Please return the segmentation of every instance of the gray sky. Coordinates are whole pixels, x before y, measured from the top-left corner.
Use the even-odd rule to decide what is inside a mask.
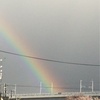
[[[72,62],[82,63],[99,64],[99,29],[100,31],[99,24],[99,12],[100,14],[99,7],[100,5],[99,0],[0,0],[0,18],[1,18],[6,21],[5,22],[9,23],[8,25],[13,27],[14,33],[26,43],[31,51],[33,51],[33,55],[30,56],[36,56],[45,58],[58,60]],[[44,68],[47,69],[49,74],[53,76],[55,80],[59,81],[61,87],[65,86],[64,87],[68,86],[73,88],[79,88],[79,80],[83,80],[85,85],[88,86],[93,78],[95,85],[95,90],[98,90],[99,86],[99,68],[97,67],[92,67],[71,65],[55,63],[47,62],[43,61],[39,61],[39,63],[45,65]],[[32,85],[36,85],[39,81],[30,70],[26,67],[24,66],[27,66],[22,59],[16,56],[11,55],[2,53],[0,53],[1,57],[5,57],[6,58],[3,63],[4,67],[3,68],[3,78],[2,82],[4,82],[12,84],[21,84]],[[0,37],[0,49],[2,50],[19,53],[12,47],[13,46],[6,41],[1,35]],[[33,80],[29,77],[34,77],[34,80]],[[34,54],[35,51],[38,54],[34,55]],[[30,90],[28,91],[32,91],[34,90]],[[28,55],[30,54],[25,54]],[[23,74],[22,72],[23,69]]]

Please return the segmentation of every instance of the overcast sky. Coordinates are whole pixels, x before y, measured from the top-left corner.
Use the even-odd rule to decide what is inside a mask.
[[[100,5],[99,0],[0,0],[0,20],[3,20],[8,23],[9,26],[12,27],[16,35],[17,36],[27,43],[28,47],[33,53],[34,54],[30,56],[36,56],[44,58],[59,60],[63,61],[80,63],[99,64],[99,37],[100,31],[99,33],[100,28],[99,26],[100,22],[98,21],[100,20],[99,13],[100,15],[99,7]],[[55,63],[40,61],[48,71],[54,78],[56,81],[57,79],[59,83],[60,81],[60,86],[64,87],[67,86],[74,88],[79,88],[79,80],[83,80],[84,84],[88,86],[93,78],[95,85],[95,90],[99,90],[99,69],[98,67],[86,66],[80,66]],[[32,73],[30,71],[27,67],[22,67],[22,65],[27,66],[24,62],[23,60],[18,57],[3,53],[0,53],[1,57],[2,58],[6,58],[3,63],[4,67],[3,68],[3,78],[2,82],[4,82],[12,84],[22,84],[33,85],[33,81],[30,77],[32,77]],[[1,36],[0,37],[0,49],[3,50],[18,53],[20,53],[12,47],[12,45],[7,42],[8,41]],[[25,73],[21,72],[20,68],[23,68],[22,69]],[[36,80],[34,80],[35,82],[34,84],[38,84]],[[25,71],[28,70],[28,72]],[[25,45],[27,44],[22,44]],[[28,55],[30,54],[25,54]]]

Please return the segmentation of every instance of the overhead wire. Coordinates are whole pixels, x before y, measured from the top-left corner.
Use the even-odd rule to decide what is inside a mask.
[[[100,65],[98,64],[92,64],[88,63],[90,64],[86,63],[82,63],[70,62],[63,61],[51,59],[44,58],[32,56],[20,54],[7,51],[1,50],[0,51],[1,52],[13,55],[18,56],[29,58],[39,60],[45,61],[58,63],[67,64],[76,65],[89,66],[95,66],[99,67]]]
[[[79,90],[81,88],[77,87],[72,87],[60,86],[54,86],[53,89],[57,89],[60,90],[58,89],[63,90]],[[40,89],[40,86],[36,86],[28,85],[16,85],[17,88],[31,88]],[[42,89],[49,89],[53,87],[50,86],[42,86]],[[15,85],[13,84],[6,84],[7,87],[15,87]],[[87,89],[90,89],[88,86]],[[84,88],[85,90],[85,87]]]
[[[21,88],[40,88],[40,86],[36,86],[28,85],[16,85],[17,89],[18,87]],[[57,86],[52,87],[55,89],[78,89],[80,88],[69,87]],[[6,84],[7,87],[15,87],[15,84]],[[47,88],[53,88],[50,86],[42,86],[42,88],[46,89]]]

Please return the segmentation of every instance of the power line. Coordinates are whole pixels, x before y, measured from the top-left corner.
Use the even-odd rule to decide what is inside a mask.
[[[53,89],[57,89],[60,90],[58,89],[63,90],[79,90],[79,87],[72,87],[60,86],[54,86]],[[40,86],[36,86],[28,85],[16,85],[17,88],[25,88],[23,89],[27,88],[30,89],[28,88],[40,89]],[[51,89],[53,87],[49,86],[42,86],[43,89]],[[5,85],[9,88],[10,87],[15,87],[15,85],[13,84],[11,85],[10,83],[9,85],[7,84]],[[88,87],[84,89],[90,89]]]
[[[46,61],[51,62],[60,63],[67,64],[76,65],[89,66],[98,66],[96,67],[100,66],[100,65],[96,64],[92,64],[82,63],[70,62],[62,61],[51,59],[42,58],[38,57],[35,57],[27,55],[20,54],[7,51],[1,50],[0,51],[1,52],[13,55],[25,57],[38,60]]]
[[[18,88],[40,88],[40,86],[27,85],[16,85]],[[57,89],[78,89],[80,88],[70,87],[60,86],[56,86],[52,88]],[[6,84],[7,87],[15,87],[15,85],[16,84]],[[43,86],[42,88],[46,89],[47,88],[51,88],[51,86]]]

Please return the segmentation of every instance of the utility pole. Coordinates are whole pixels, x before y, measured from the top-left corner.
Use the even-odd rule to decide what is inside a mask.
[[[17,88],[16,90],[16,83],[15,85],[15,90],[14,88],[15,96],[16,100],[17,100],[16,92]]]
[[[53,92],[53,83],[51,83],[51,95]]]
[[[7,86],[5,82],[4,84],[4,97],[6,97],[7,90]]]
[[[1,64],[0,65],[0,83],[2,80],[2,61],[4,60],[0,59]],[[1,100],[1,91],[2,93],[1,88],[1,84],[0,87],[0,100]]]
[[[11,90],[11,97],[12,99],[13,90]]]
[[[92,87],[92,92],[94,92],[94,83],[92,79],[92,84],[91,89]]]
[[[15,90],[14,88],[15,92],[15,97],[16,95],[16,83],[15,86]]]
[[[40,95],[42,92],[42,82],[40,82]]]
[[[80,80],[80,94],[82,91],[82,80]]]
[[[15,90],[14,88],[15,95],[15,99],[16,97],[16,83],[15,86]]]
[[[92,79],[91,84],[89,87],[91,90],[91,92],[94,92],[94,81]]]

